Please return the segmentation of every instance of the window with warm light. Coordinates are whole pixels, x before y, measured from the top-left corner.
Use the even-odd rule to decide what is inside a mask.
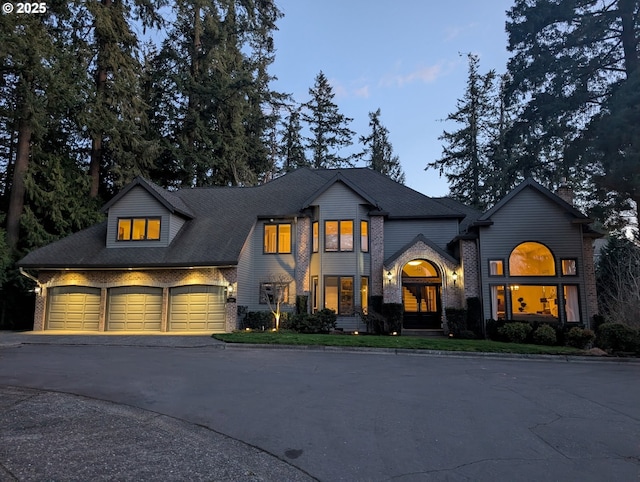
[[[159,240],[160,236],[161,218],[119,218],[117,227],[118,231],[117,238],[118,241],[130,241],[153,240]]]
[[[342,220],[340,221],[325,221],[325,251],[331,252],[344,251],[353,251],[354,227],[354,222],[350,220]]]
[[[561,259],[562,273],[563,276],[577,276],[577,259]]]
[[[274,254],[278,253],[285,254],[291,253],[291,224],[266,224],[264,227],[264,253],[269,254]]]
[[[361,277],[360,296],[361,300],[360,301],[362,313],[367,314],[368,312],[369,282],[369,277]]]
[[[353,315],[354,311],[354,278],[349,276],[327,276],[325,278],[324,303],[324,307],[333,310],[339,315]]]
[[[549,249],[541,243],[533,242],[526,242],[517,246],[512,252],[509,259],[509,274],[512,276],[555,276],[555,261],[553,255]]]
[[[318,252],[319,250],[319,224],[317,221],[312,223],[312,249],[314,253]]]
[[[504,274],[504,268],[503,261],[501,260],[489,260],[489,275],[492,276],[503,276]]]
[[[521,321],[546,320],[555,322],[559,320],[558,305],[558,290],[556,285],[509,285],[511,301],[511,319]]]
[[[369,252],[369,225],[368,221],[361,221],[360,224],[361,252]]]

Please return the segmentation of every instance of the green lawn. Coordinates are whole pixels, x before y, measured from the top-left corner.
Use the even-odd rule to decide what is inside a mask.
[[[582,355],[584,351],[569,347],[557,346],[547,346],[498,342],[487,340],[469,340],[446,338],[426,338],[407,336],[340,335],[316,334],[311,335],[294,333],[257,332],[237,332],[226,334],[214,334],[214,338],[229,343],[264,344],[318,346],[367,347],[381,348],[404,349],[417,349],[447,351],[529,354]]]

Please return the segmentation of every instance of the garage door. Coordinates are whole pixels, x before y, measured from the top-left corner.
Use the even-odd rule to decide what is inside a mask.
[[[47,318],[47,329],[52,330],[87,331],[96,331],[99,329],[100,309],[100,289],[85,287],[70,286],[66,287],[55,287],[48,290],[49,296],[49,306]]]
[[[219,286],[205,286],[200,285],[171,288],[170,294],[169,331],[192,331],[225,332],[225,311],[224,288]]]
[[[147,287],[118,287],[109,290],[107,320],[107,330],[112,331],[160,331],[162,315],[162,289]]]

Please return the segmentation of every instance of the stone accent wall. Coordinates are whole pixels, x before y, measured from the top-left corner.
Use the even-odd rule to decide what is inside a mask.
[[[584,320],[587,326],[590,327],[593,316],[599,312],[597,300],[596,281],[595,271],[594,248],[594,240],[587,238],[583,242],[583,256],[584,268],[585,292],[587,307],[586,319]]]
[[[430,261],[437,267],[441,274],[442,278],[442,290],[443,328],[447,331],[445,315],[445,308],[460,308],[464,307],[464,280],[461,266],[443,257],[431,247],[420,241],[419,241],[408,249],[389,266],[384,266],[385,274],[388,270],[392,273],[391,282],[385,279],[384,290],[384,303],[402,303],[402,270],[406,263],[415,259],[424,259]],[[458,279],[454,285],[452,274],[455,270],[458,275]]]
[[[295,280],[296,286],[296,293],[299,295],[308,294],[310,291],[310,266],[312,246],[311,231],[311,218],[299,218],[297,223],[296,242],[297,249],[296,254]]]
[[[101,312],[99,328],[102,332],[105,328],[106,320],[107,289],[112,287],[125,286],[146,286],[163,288],[163,308],[162,331],[166,331],[167,325],[169,288],[178,286],[191,285],[216,285],[225,287],[232,285],[235,293],[237,289],[237,268],[210,268],[143,270],[122,271],[112,270],[90,271],[43,271],[39,273],[39,280],[43,286],[43,290],[36,300],[36,307],[34,315],[34,331],[40,331],[45,329],[46,305],[49,288],[61,286],[81,286],[101,288]],[[229,332],[237,328],[237,311],[235,303],[227,303],[227,314],[226,325]]]
[[[464,295],[465,299],[471,297],[480,297],[480,275],[478,261],[478,252],[475,240],[460,240],[460,252],[462,269],[458,273],[458,279],[464,288]]]
[[[385,271],[383,266],[384,256],[384,216],[370,216],[370,260],[371,264],[370,295],[375,296],[382,296],[384,291],[383,284]]]

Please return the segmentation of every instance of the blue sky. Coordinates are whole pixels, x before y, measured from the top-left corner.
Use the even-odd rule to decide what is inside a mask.
[[[368,113],[381,108],[381,122],[390,130],[390,139],[406,173],[406,184],[417,191],[433,196],[447,195],[448,190],[445,178],[441,178],[436,171],[425,171],[426,164],[440,157],[443,145],[438,139],[447,124],[439,121],[455,110],[456,100],[463,95],[467,74],[466,52],[479,54],[481,73],[494,68],[499,74],[505,71],[508,55],[505,29],[506,11],[513,5],[513,0],[448,0],[278,0],[277,4],[286,16],[278,22],[279,31],[275,33],[276,59],[270,70],[279,79],[272,85],[276,90],[292,94],[297,103],[309,101],[308,91],[321,69],[331,83],[340,112],[354,119],[349,127],[360,135],[369,134]]]

